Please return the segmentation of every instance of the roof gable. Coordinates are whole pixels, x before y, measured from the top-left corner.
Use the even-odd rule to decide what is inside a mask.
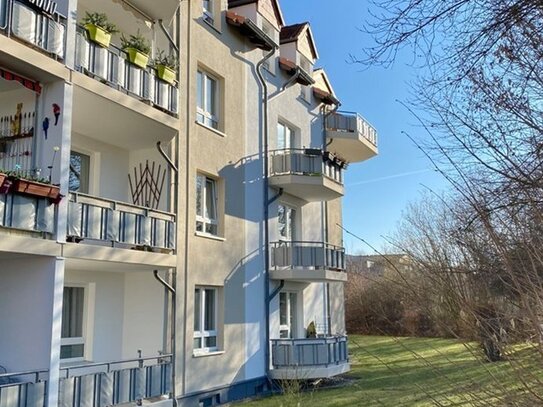
[[[285,44],[293,42],[305,42],[305,44],[299,44],[299,48],[305,48],[309,49],[312,56],[314,60],[318,59],[318,53],[310,26],[309,22],[305,22],[284,27],[281,29],[280,38],[280,44]]]
[[[324,69],[322,68],[316,68],[313,73],[313,77],[315,80],[315,84],[314,86],[319,88],[329,93],[334,96],[336,96],[334,90],[328,77]]]
[[[249,4],[252,4],[256,3],[258,8],[265,7],[269,5],[273,8],[273,12],[277,21],[279,28],[284,27],[285,23],[281,9],[278,0],[228,0],[228,7],[229,9]]]

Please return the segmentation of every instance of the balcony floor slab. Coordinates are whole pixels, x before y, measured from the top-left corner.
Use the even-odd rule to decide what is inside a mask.
[[[321,269],[317,270],[313,269],[285,269],[283,270],[274,270],[270,271],[270,278],[276,280],[281,280],[306,283],[321,282],[347,282],[347,273],[328,269]]]
[[[344,189],[343,185],[323,175],[302,175],[290,174],[288,175],[274,175],[269,178],[269,182],[271,186],[282,188],[284,192],[297,197],[307,202],[328,201],[344,196]]]
[[[350,371],[350,363],[342,363],[342,364],[326,366],[298,366],[283,368],[275,368],[269,371],[270,378],[274,380],[307,380],[327,378],[333,377]]]
[[[361,162],[370,159],[378,154],[378,148],[359,133],[355,132],[346,132],[330,130],[327,130],[327,149],[334,152],[347,161],[352,163],[357,162]]]

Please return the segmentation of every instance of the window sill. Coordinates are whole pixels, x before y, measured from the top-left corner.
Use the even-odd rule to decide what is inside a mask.
[[[227,137],[227,135],[219,130],[216,129],[200,122],[199,121],[195,121],[195,123],[204,128],[222,137]]]
[[[227,240],[226,239],[222,237],[214,235],[207,233],[195,231],[195,236],[201,237],[209,239],[223,242]]]
[[[193,351],[193,353],[192,357],[195,358],[205,357],[212,356],[216,356],[225,354],[225,351],[223,350],[221,351],[217,351],[203,352]]]

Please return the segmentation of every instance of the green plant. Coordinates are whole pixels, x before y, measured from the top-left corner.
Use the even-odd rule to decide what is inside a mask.
[[[142,36],[139,29],[136,34],[131,34],[127,39],[123,34],[121,37],[121,46],[124,51],[129,48],[133,48],[146,55],[150,54],[151,48],[150,42],[146,38]]]
[[[91,12],[86,12],[85,16],[82,20],[82,24],[92,24],[97,26],[108,32],[110,34],[118,33],[119,31],[116,26],[112,23],[108,21],[107,15],[105,13]]]
[[[175,55],[173,54],[168,54],[167,56],[164,50],[159,50],[158,53],[157,57],[153,60],[153,66],[158,67],[156,66],[162,65],[167,67],[171,69],[172,70],[177,70],[178,66],[178,61]]]

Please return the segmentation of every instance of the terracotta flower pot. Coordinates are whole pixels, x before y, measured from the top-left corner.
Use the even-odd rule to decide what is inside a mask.
[[[48,198],[53,201],[58,203],[60,192],[59,187],[54,185],[41,183],[24,179],[17,179],[13,181],[12,192],[28,195]]]

